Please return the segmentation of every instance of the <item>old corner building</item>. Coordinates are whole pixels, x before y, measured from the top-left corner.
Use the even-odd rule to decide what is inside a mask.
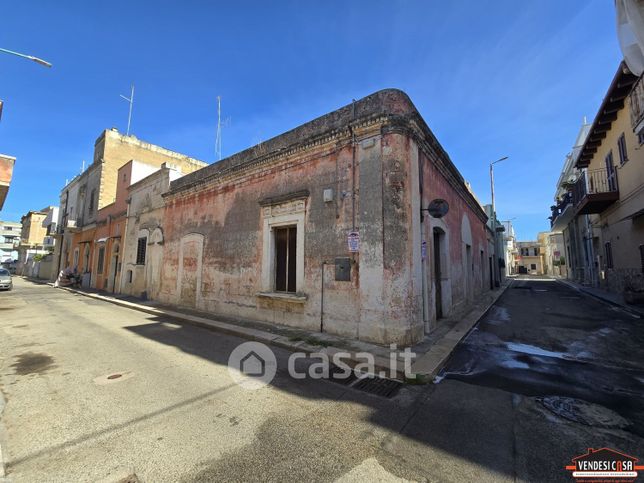
[[[154,259],[142,257],[141,264],[162,264],[127,274],[132,286],[138,283],[135,276],[162,277],[153,291],[162,302],[223,315],[292,326],[375,342],[409,344],[418,341],[436,326],[439,319],[464,309],[478,294],[489,289],[491,258],[485,225],[488,217],[406,94],[398,90],[383,90],[253,147],[172,181],[163,197],[163,231],[155,233],[156,241],[145,238],[153,232],[132,229],[143,247],[157,246]],[[435,199],[447,200],[450,209],[443,218],[434,218],[423,210]],[[149,203],[150,210],[158,217],[158,204]]]

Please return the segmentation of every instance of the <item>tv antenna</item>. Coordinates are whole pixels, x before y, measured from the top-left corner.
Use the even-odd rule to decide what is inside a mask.
[[[131,123],[132,112],[134,100],[134,84],[132,84],[131,87],[131,93],[129,98],[125,96],[121,95],[119,96],[128,102],[129,104],[128,121],[127,126],[126,135],[129,135]]]
[[[215,150],[215,154],[218,160],[222,160],[222,150],[221,127],[221,96],[217,96],[217,126],[216,135]]]

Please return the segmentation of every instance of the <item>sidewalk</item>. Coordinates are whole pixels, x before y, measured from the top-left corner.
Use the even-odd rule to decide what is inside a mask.
[[[351,352],[353,365],[365,362],[363,357],[356,357],[357,353],[370,353],[374,358],[376,370],[390,374],[390,347],[360,341],[342,338],[334,335],[236,318],[217,316],[193,310],[166,306],[154,301],[146,301],[130,296],[108,294],[94,290],[76,289],[68,287],[58,287],[67,291],[161,317],[168,317],[219,332],[294,351],[309,353],[323,352],[331,357],[338,352]],[[511,282],[507,282],[497,290],[485,294],[464,314],[458,314],[448,319],[441,319],[440,326],[419,343],[411,347],[412,352],[418,354],[412,366],[412,371],[419,378],[419,382],[427,382],[437,374],[444,364],[454,348],[503,293]],[[400,354],[397,358],[397,379],[404,379],[404,359]]]
[[[576,290],[587,294],[609,304],[619,307],[628,311],[634,315],[644,318],[644,307],[636,306],[625,302],[622,294],[618,293],[609,292],[605,290],[598,288],[586,286],[580,284],[566,279],[558,279],[558,281]]]

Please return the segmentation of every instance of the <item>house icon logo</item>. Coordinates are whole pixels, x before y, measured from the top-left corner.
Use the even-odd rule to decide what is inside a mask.
[[[255,351],[251,351],[245,356],[241,359],[240,364],[240,370],[248,376],[257,377],[261,377],[265,375],[266,369],[266,364],[265,360],[258,355]]]
[[[270,383],[276,374],[277,366],[275,355],[268,346],[258,342],[246,342],[236,347],[229,356],[228,363],[228,370],[231,377],[235,382],[246,389],[255,390],[265,386]]]

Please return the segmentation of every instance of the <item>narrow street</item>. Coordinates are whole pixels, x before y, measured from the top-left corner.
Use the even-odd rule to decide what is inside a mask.
[[[611,447],[644,459],[644,368],[644,321],[596,301],[554,281],[516,280],[456,350],[434,385],[406,385],[391,399],[371,395],[333,382],[291,379],[286,370],[288,352],[274,348],[279,370],[271,385],[253,392],[236,385],[226,370],[228,355],[244,340],[106,303],[14,277],[14,291],[0,293],[0,390],[7,403],[0,417],[0,437],[8,481],[117,481],[134,474],[142,481],[399,481],[572,481],[564,466],[591,447]]]

